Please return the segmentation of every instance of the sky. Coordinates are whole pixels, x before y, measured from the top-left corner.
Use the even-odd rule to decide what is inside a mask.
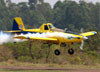
[[[52,7],[53,7],[53,5],[59,0],[44,0],[45,2],[49,2]],[[18,3],[19,2],[23,2],[21,1],[25,2],[28,2],[28,0],[12,0],[12,2]],[[95,2],[100,2],[100,0],[85,0],[85,1],[90,2],[97,3]],[[72,0],[78,2],[80,0]],[[65,0],[60,0],[63,1]]]

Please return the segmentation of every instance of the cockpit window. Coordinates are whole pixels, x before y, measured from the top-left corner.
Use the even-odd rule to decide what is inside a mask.
[[[44,30],[49,30],[47,25],[44,25]]]
[[[53,29],[55,27],[53,25],[49,25],[50,29]]]

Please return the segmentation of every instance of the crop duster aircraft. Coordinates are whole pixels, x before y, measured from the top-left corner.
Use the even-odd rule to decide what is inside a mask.
[[[87,40],[88,38],[88,36],[96,35],[98,33],[96,31],[92,31],[78,34],[69,33],[65,33],[64,30],[56,28],[50,23],[44,24],[42,26],[41,25],[39,29],[25,29],[24,25],[20,17],[16,17],[16,19],[15,17],[13,23],[13,27],[12,31],[6,31],[4,32],[17,33],[17,34],[24,33],[24,34],[31,33],[35,33],[33,34],[38,33],[42,35],[43,34],[45,34],[45,37],[41,37],[41,35],[40,37],[28,36],[22,35],[18,35],[15,37],[13,38],[21,39],[25,39],[29,41],[40,41],[44,43],[51,44],[58,44],[59,46],[59,48],[54,50],[55,55],[60,55],[61,52],[60,51],[61,46],[66,46],[67,45],[69,49],[68,48],[68,52],[70,55],[74,54],[74,50],[75,49],[71,48],[71,44],[76,43],[81,43],[80,49],[83,49],[84,40]]]

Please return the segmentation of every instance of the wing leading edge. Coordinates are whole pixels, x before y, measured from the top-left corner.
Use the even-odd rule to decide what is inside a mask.
[[[57,38],[48,38],[36,37],[32,37],[20,36],[18,36],[13,38],[22,39],[23,39],[36,40],[40,40],[53,41],[57,41]]]

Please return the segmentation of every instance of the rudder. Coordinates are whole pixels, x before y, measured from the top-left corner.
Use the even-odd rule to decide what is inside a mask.
[[[13,26],[12,30],[24,30],[25,28],[23,23],[21,17],[15,17],[13,21]]]

